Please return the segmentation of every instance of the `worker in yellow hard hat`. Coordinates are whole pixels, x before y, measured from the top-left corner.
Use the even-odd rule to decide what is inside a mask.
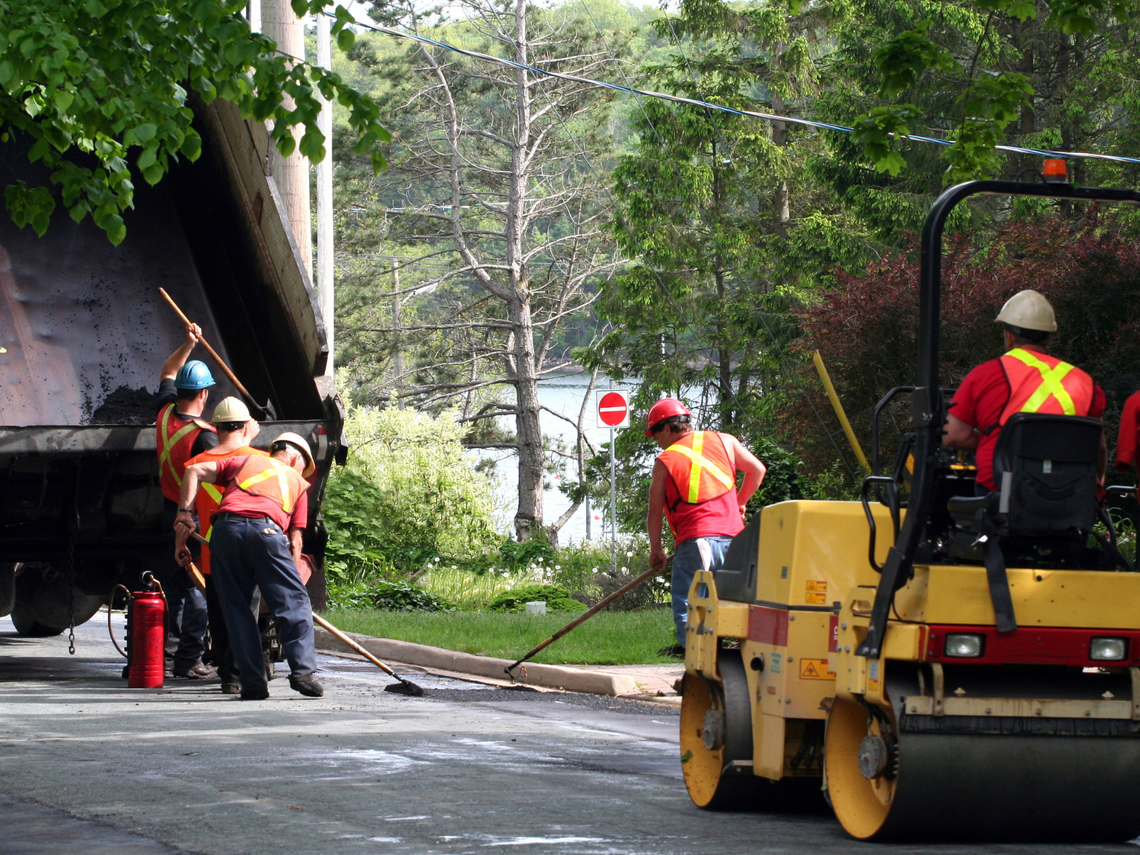
[[[1023,290],[1014,295],[1004,304],[995,321],[1003,326],[1004,355],[975,367],[961,383],[949,407],[943,442],[950,448],[975,452],[977,471],[976,479],[981,491],[996,491],[993,476],[993,454],[1001,428],[1014,413],[1025,412],[1101,417],[1107,404],[1103,390],[1082,370],[1046,353],[1051,334],[1058,330],[1054,310],[1046,298],[1035,290]],[[1107,462],[1107,448],[1102,434],[1099,472],[1102,482]]]

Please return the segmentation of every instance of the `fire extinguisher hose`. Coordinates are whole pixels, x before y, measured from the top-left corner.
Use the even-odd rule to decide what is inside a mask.
[[[128,605],[134,597],[133,593],[122,584],[117,584],[112,588],[107,605],[108,621],[108,631],[115,649],[125,658],[129,658],[127,653],[120,647],[113,633],[112,618],[113,604],[116,591],[120,589],[124,592]],[[149,572],[143,574],[143,583],[157,590],[165,603],[165,593],[161,584],[155,576]]]
[[[115,648],[124,658],[128,658],[128,654],[119,645],[114,635],[112,623],[113,604],[116,592],[120,589],[125,593],[128,604],[132,598],[131,592],[124,586],[120,584],[116,584],[112,589],[107,605],[108,621],[108,629],[111,640]]]

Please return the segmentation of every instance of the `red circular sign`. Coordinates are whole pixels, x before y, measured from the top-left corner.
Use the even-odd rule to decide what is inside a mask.
[[[607,426],[617,426],[625,421],[628,413],[628,404],[623,394],[616,392],[608,392],[601,397],[598,404],[598,412],[600,421]]]

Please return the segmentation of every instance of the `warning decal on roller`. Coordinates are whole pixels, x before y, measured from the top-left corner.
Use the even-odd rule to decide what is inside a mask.
[[[828,659],[801,659],[800,664],[799,675],[801,679],[834,680],[836,676],[834,672],[828,671]]]

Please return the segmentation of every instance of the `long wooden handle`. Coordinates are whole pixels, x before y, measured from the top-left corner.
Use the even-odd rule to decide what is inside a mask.
[[[322,617],[314,612],[313,620],[355,651],[363,656],[390,675],[402,681],[400,677],[388,666]]]
[[[203,337],[199,336],[198,340],[229,379],[243,396],[250,397],[247,391],[227,365]],[[192,324],[164,289],[159,288],[160,293],[187,326]]]
[[[529,659],[548,646],[565,635],[569,632],[619,598],[648,579],[662,572],[668,564],[668,560],[659,568],[647,571],[609,595],[537,646],[507,668],[508,673],[523,662]]]

